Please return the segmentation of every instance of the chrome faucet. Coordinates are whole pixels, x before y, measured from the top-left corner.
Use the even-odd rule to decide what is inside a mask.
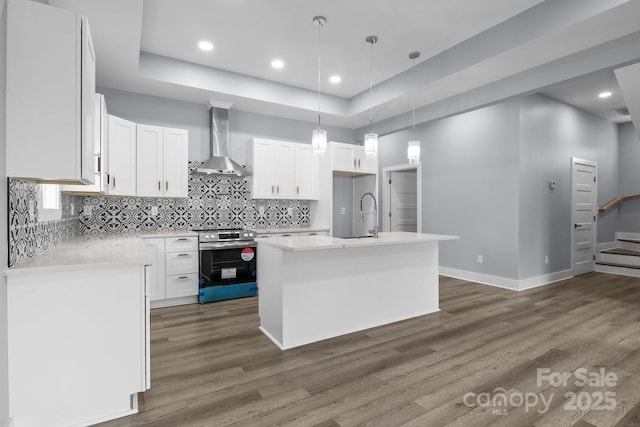
[[[364,218],[365,213],[363,210],[363,201],[364,197],[368,195],[372,197],[374,208],[373,214],[374,216],[374,223],[373,230],[370,230],[370,233],[372,233],[374,238],[378,238],[378,215],[377,204],[375,196],[370,192],[366,192],[361,196],[360,201],[360,221],[364,223],[365,216]],[[370,213],[372,212],[367,212]]]

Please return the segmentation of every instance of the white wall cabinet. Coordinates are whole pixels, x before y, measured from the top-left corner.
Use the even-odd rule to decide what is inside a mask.
[[[184,129],[178,129],[138,124],[137,128],[136,171],[136,195],[143,197],[188,197],[188,131]]]
[[[129,196],[136,196],[136,123],[109,114],[108,125],[109,138],[108,157],[109,160],[107,174],[108,194],[112,195]]]
[[[7,175],[36,181],[69,184],[93,184],[95,175],[94,165],[93,128],[95,101],[95,53],[87,19],[72,11],[30,1],[9,0],[7,4],[8,21],[7,26],[6,140],[7,144]]]
[[[152,264],[150,268],[150,294],[151,304],[153,308],[184,304],[197,302],[197,296],[199,291],[198,280],[199,265],[198,240],[197,236],[187,235],[163,238],[144,238],[152,260]]]
[[[377,156],[371,157],[367,157],[364,151],[364,147],[357,145],[341,143],[333,141],[329,143],[329,149],[331,157],[331,162],[332,170],[338,172],[343,172],[348,175],[371,174],[377,174],[378,170],[378,161]]]
[[[247,160],[248,166],[251,171],[251,175],[248,179],[248,186],[250,190],[250,196],[255,199],[308,199],[312,200],[318,198],[318,166],[317,161],[310,146],[291,142],[269,140],[257,138],[249,142]]]
[[[107,172],[108,166],[108,144],[109,140],[108,131],[108,113],[105,100],[103,94],[96,94],[95,99],[94,124],[94,148],[95,178],[94,184],[90,185],[67,185],[62,187],[62,190],[76,194],[84,195],[97,194],[108,194]]]

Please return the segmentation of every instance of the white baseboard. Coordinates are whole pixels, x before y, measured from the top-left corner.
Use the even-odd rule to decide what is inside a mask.
[[[555,282],[573,277],[572,270],[566,270],[519,280],[490,275],[445,267],[440,266],[440,274],[446,276],[470,281],[506,289],[517,291],[521,291],[550,284]]]
[[[180,305],[191,304],[198,303],[198,296],[188,296],[186,297],[180,297],[161,300],[155,300],[150,302],[150,308],[152,309],[159,308],[163,308]]]

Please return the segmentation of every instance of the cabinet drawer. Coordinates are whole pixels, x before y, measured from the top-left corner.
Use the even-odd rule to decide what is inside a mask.
[[[198,238],[195,236],[191,237],[186,237],[166,238],[166,252],[174,252],[197,251],[198,249]]]
[[[166,275],[179,275],[198,272],[198,251],[186,251],[182,252],[166,253]]]
[[[166,277],[166,298],[172,298],[188,296],[194,296],[198,295],[198,280],[197,282],[198,274],[196,273],[188,273],[190,274],[176,275],[171,275]]]

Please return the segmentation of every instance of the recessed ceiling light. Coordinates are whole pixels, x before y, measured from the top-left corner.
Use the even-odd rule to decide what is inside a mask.
[[[612,92],[608,91],[603,91],[597,96],[600,98],[607,98],[611,96],[612,96]]]
[[[284,63],[282,60],[278,59],[275,59],[271,61],[271,66],[274,68],[279,69],[284,67]]]
[[[330,75],[329,81],[334,84],[337,84],[341,82],[341,77],[338,75],[332,75],[331,77]]]
[[[213,49],[213,45],[211,42],[207,41],[200,41],[198,44],[198,46],[201,50],[206,51],[210,51]]]

